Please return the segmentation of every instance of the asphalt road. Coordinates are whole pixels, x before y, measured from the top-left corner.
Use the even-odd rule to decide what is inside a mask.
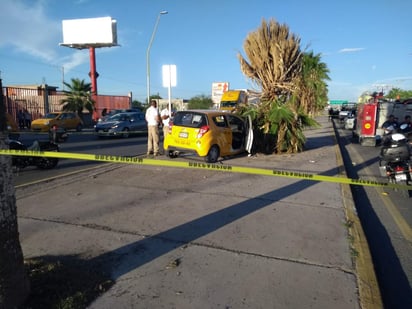
[[[352,191],[357,210],[369,244],[384,303],[386,308],[411,308],[404,305],[412,303],[412,227],[412,197],[408,198],[394,189],[369,187],[353,186]],[[375,147],[362,146],[353,140],[351,130],[338,129],[338,137],[346,169],[349,177],[371,180],[386,181],[380,175],[378,165],[379,146]]]
[[[404,304],[412,303],[412,294],[411,290],[412,280],[412,222],[412,198],[407,198],[395,190],[371,187],[353,186],[352,191],[357,210],[367,237],[371,251],[385,307],[390,308],[403,308]],[[138,137],[122,138],[109,138],[101,139],[86,131],[81,134],[71,134],[67,142],[60,144],[61,150],[65,152],[133,156],[140,155],[146,152],[147,141],[145,133]],[[351,131],[338,128],[338,139],[349,178],[384,181],[379,173],[378,164],[379,147],[369,147],[361,146],[353,141]],[[57,168],[47,171],[39,170],[33,167],[27,168],[16,174],[15,181],[16,186],[77,171],[86,168],[92,168],[105,163],[66,159],[60,161]],[[25,144],[31,144],[34,139],[45,139],[46,135],[32,134],[22,134],[21,139]]]
[[[143,133],[138,136],[126,138],[109,137],[99,138],[93,134],[92,130],[87,130],[79,133],[75,132],[70,132],[69,139],[65,142],[59,143],[60,151],[65,152],[91,154],[120,155],[121,156],[136,156],[146,153],[147,145],[147,135]],[[108,164],[101,162],[67,159],[60,159],[56,168],[49,170],[40,170],[33,166],[27,167],[18,171],[15,175],[15,185],[18,186],[48,178],[59,176],[69,173],[88,168],[94,168],[102,164]],[[26,145],[31,145],[34,140],[48,140],[47,134],[34,134],[30,132],[25,133],[23,132],[19,139]]]

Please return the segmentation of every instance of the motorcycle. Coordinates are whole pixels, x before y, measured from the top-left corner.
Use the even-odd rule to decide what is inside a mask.
[[[12,156],[12,166],[19,168],[24,168],[28,166],[35,166],[41,169],[51,169],[56,167],[58,163],[58,158],[43,157],[33,156]],[[34,141],[31,146],[25,146],[22,142],[15,140],[9,140],[8,143],[9,149],[13,150],[34,151],[59,151],[59,147],[56,143],[49,141]]]
[[[49,140],[55,143],[61,142],[65,142],[68,138],[68,134],[66,130],[62,128],[58,128],[56,125],[49,129]]]
[[[401,133],[392,133],[386,136],[380,151],[379,160],[379,168],[381,176],[388,178],[389,183],[398,184],[412,185],[411,177],[412,171],[411,148],[405,135]],[[411,190],[400,190],[408,197]]]

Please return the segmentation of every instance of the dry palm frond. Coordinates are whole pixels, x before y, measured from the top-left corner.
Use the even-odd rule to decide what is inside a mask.
[[[296,36],[291,34],[287,25],[281,25],[274,20],[271,20],[267,23],[263,18],[261,26],[258,30],[249,34],[244,43],[244,50],[248,60],[245,59],[242,55],[238,54],[242,72],[255,83],[262,88],[262,97],[270,101],[280,96],[293,92],[296,76],[300,74],[302,54],[300,48],[300,39]]]

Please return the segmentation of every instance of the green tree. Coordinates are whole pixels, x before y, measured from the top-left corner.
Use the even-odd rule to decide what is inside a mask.
[[[163,98],[158,94],[160,93],[158,93],[150,96],[150,100],[155,99],[155,100],[159,100]],[[149,101],[147,105],[150,106]]]
[[[18,308],[25,300],[29,294],[30,290],[28,277],[25,270],[22,250],[19,239],[15,193],[13,182],[13,175],[11,165],[11,156],[0,155],[0,307],[6,309]],[[0,149],[7,149],[5,142],[7,126],[6,117],[6,110],[3,99],[3,95],[1,91],[0,100]],[[2,89],[2,84],[0,78],[0,89]]]
[[[392,88],[387,95],[385,95],[386,98],[395,100],[400,99],[398,100],[403,100],[407,99],[412,98],[412,91],[410,90],[403,90],[399,88]]]
[[[84,121],[84,116],[83,112],[85,109],[89,111],[89,113],[93,113],[95,104],[94,100],[92,99],[91,84],[79,79],[73,78],[71,80],[71,84],[64,82],[64,84],[69,90],[62,91],[66,94],[66,98],[62,99],[60,103],[63,107],[61,108],[65,111],[77,112],[80,118]]]
[[[297,86],[293,94],[293,101],[297,108],[300,108],[305,114],[313,115],[322,110],[328,105],[328,90],[326,81],[331,79],[328,75],[329,71],[326,64],[322,62],[320,54],[315,55],[312,51],[303,53],[302,70],[300,76],[297,80]]]
[[[145,107],[143,103],[137,100],[133,100],[132,102],[132,106],[133,108],[137,108],[141,110],[142,112],[145,108]]]
[[[188,108],[191,109],[209,109],[213,106],[213,102],[211,98],[207,96],[203,95],[199,95],[191,98],[188,103]]]
[[[250,106],[241,112],[251,115],[259,131],[256,133],[258,149],[270,153],[274,151],[278,153],[284,152],[291,153],[302,151],[305,141],[303,130],[304,126],[311,126],[316,124],[293,99],[293,94],[297,92],[303,66],[303,54],[300,48],[300,39],[289,31],[288,25],[280,24],[273,19],[267,22],[263,19],[260,28],[248,35],[243,46],[247,58],[244,58],[239,52],[238,57],[243,74],[253,82],[261,91],[261,103],[255,108]]]

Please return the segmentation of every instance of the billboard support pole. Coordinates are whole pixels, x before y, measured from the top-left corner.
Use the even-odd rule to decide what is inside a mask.
[[[97,106],[98,104],[96,100],[97,96],[97,79],[98,75],[96,71],[96,70],[95,47],[89,47],[90,65],[90,71],[91,85],[92,99],[96,102],[95,104],[95,108],[93,112],[93,116],[92,117],[96,123],[99,117],[97,114]]]
[[[92,93],[93,95],[97,95],[97,76],[96,67],[95,52],[95,48],[93,47],[89,47],[90,65],[90,73]]]

